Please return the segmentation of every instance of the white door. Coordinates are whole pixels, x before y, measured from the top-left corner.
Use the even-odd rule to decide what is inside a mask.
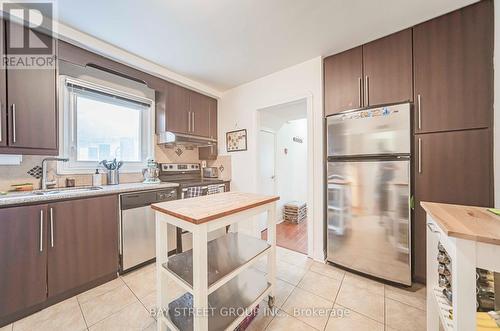
[[[269,131],[262,130],[261,129],[259,139],[259,190],[261,194],[270,195],[275,195],[275,151],[276,137],[274,133]],[[260,217],[259,226],[259,230],[262,231],[267,228],[266,215]]]

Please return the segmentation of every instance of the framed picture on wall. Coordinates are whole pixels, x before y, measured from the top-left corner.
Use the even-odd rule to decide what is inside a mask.
[[[246,151],[247,149],[247,130],[245,129],[240,129],[242,130],[231,131],[226,133],[226,144],[227,152]]]

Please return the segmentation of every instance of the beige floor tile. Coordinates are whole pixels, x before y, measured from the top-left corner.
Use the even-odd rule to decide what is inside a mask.
[[[387,326],[397,330],[414,331],[426,331],[426,312],[422,310],[403,304],[401,302],[393,300],[388,298],[386,301],[386,312],[387,316],[386,321]]]
[[[116,288],[124,285],[124,284],[123,280],[119,277],[115,279],[99,286],[78,295],[77,294],[77,298],[80,303],[80,304],[88,301],[98,296],[108,292]]]
[[[0,327],[0,331],[12,331],[13,325],[14,324],[10,324],[3,327]]]
[[[139,298],[145,297],[156,289],[156,269],[150,265],[130,274],[123,277],[123,280],[136,296]]]
[[[384,296],[384,284],[368,278],[348,272],[346,272],[343,282],[343,284],[354,286],[365,290],[374,294],[380,295]]]
[[[281,308],[289,296],[291,294],[295,287],[292,285],[286,282],[279,279],[276,279],[275,305],[277,308]],[[264,300],[267,301],[267,298]]]
[[[266,329],[266,331],[314,331],[316,330],[312,327],[289,315],[284,313],[280,313],[273,319]]]
[[[169,279],[167,285],[168,283],[167,296],[167,301],[170,302],[176,299],[181,296],[186,292],[172,280]],[[148,311],[152,309],[156,308],[156,295],[157,293],[156,288],[155,290],[146,296],[142,298],[139,299]]]
[[[339,293],[337,297],[336,303],[362,314],[379,322],[384,323],[384,296],[376,294],[367,290],[366,288],[354,286],[346,283],[344,279]]]
[[[406,304],[419,309],[426,310],[426,286],[419,284],[415,284],[409,288],[402,288],[386,285],[385,286],[385,294],[386,298],[389,298]]]
[[[251,323],[246,330],[247,331],[260,331],[265,330],[266,326],[267,327],[274,317],[271,313],[271,310],[267,309],[267,302],[263,301],[262,301],[259,306],[259,311],[257,315]]]
[[[337,267],[323,263],[315,261],[313,261],[310,267],[310,271],[311,270],[325,276],[336,279],[341,280],[342,280],[345,274],[345,271]]]
[[[277,261],[280,261],[289,263],[300,267],[309,268],[313,262],[313,260],[309,258],[308,257],[307,255],[303,254],[287,249],[279,247],[277,247]]]
[[[328,312],[333,306],[333,302],[325,299],[299,288],[295,288],[292,293],[288,298],[283,306],[283,310],[288,314],[319,330],[323,330],[328,320]]]
[[[285,262],[277,261],[276,277],[289,283],[295,286],[299,283],[302,278],[307,271],[307,269],[303,267],[299,267]]]
[[[155,321],[144,308],[140,302],[136,302],[90,327],[89,331],[141,331],[146,329],[155,323]]]
[[[298,286],[299,287],[312,293],[322,297],[330,301],[334,302],[341,284],[341,280],[331,278],[320,274],[310,270],[305,275],[302,279]]]
[[[73,297],[45,309],[37,313],[15,322],[13,326],[13,330],[18,331],[24,330],[29,331],[33,330],[42,331],[55,331],[59,330],[63,331],[72,330],[85,330],[87,326],[86,325],[76,297]]]
[[[335,305],[335,311],[340,310],[343,314],[337,314],[331,316],[326,327],[325,331],[338,331],[355,330],[384,331],[384,325],[363,315],[357,313],[351,310]]]
[[[81,303],[81,308],[85,317],[86,323],[90,326],[119,311],[125,307],[133,303],[138,301],[130,289],[125,284],[108,292],[94,298],[84,303]]]

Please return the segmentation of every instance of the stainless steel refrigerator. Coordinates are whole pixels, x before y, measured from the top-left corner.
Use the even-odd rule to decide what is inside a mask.
[[[391,106],[340,113],[327,118],[327,152],[328,156],[326,189],[327,193],[327,259],[331,262],[367,274],[406,285],[411,285],[411,239],[410,194],[411,138],[410,121],[411,105],[407,103]]]

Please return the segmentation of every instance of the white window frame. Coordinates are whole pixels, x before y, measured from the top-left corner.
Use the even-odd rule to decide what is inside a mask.
[[[149,105],[149,110],[143,111],[141,122],[141,142],[142,160],[138,162],[125,162],[120,171],[123,173],[139,173],[146,167],[148,158],[153,157],[154,149],[153,145],[154,141],[154,122],[155,101],[150,99],[91,82],[67,76],[60,76],[59,83],[59,98],[60,110],[59,123],[59,155],[70,159],[70,162],[57,162],[57,174],[92,174],[98,167],[101,171],[105,169],[95,161],[76,161],[77,150],[76,145],[76,132],[75,111],[76,99],[74,94],[68,84],[72,84],[119,97]]]

